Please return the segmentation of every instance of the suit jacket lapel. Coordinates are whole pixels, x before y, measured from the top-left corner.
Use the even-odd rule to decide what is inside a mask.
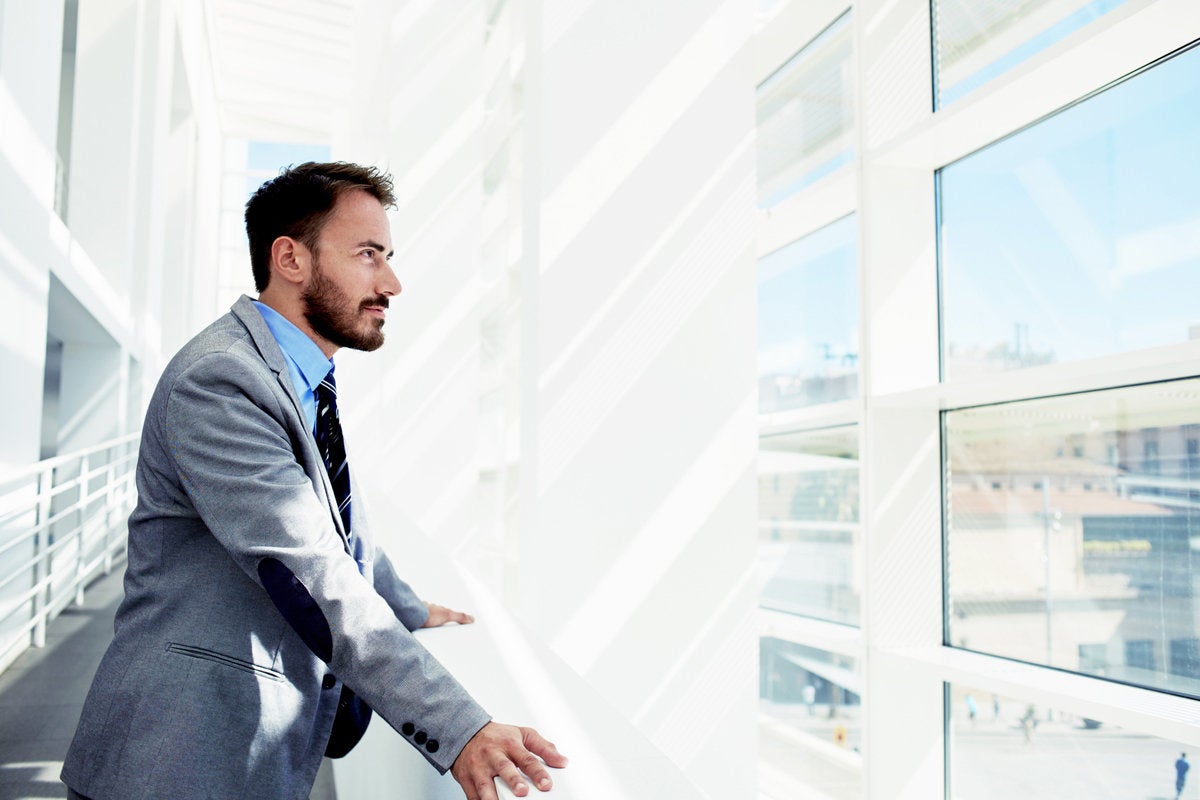
[[[262,316],[248,296],[242,295],[231,308],[231,313],[245,326],[267,366],[275,375],[277,381],[292,403],[292,410],[302,429],[308,430],[302,405],[296,393],[287,364],[286,358]],[[315,470],[323,488],[326,502],[338,533],[349,553],[349,540],[341,519],[335,494],[312,435],[304,437],[304,446],[309,454],[310,462],[319,466]]]

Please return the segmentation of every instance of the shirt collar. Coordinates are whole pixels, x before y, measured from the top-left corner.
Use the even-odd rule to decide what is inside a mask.
[[[295,364],[309,389],[313,391],[329,373],[333,367],[333,361],[325,355],[311,338],[274,309],[258,301],[254,301],[254,305],[258,308],[273,336],[286,356]]]

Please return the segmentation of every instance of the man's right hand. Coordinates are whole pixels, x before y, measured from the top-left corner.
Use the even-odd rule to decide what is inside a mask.
[[[566,766],[568,759],[559,753],[554,745],[533,729],[490,722],[479,730],[460,752],[451,769],[452,776],[462,787],[468,800],[499,800],[493,778],[499,776],[519,798],[528,795],[530,780],[540,791],[549,791],[553,784],[546,766],[561,768]]]

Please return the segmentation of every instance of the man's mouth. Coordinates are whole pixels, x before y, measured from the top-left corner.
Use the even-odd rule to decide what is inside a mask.
[[[385,297],[362,302],[362,310],[374,316],[381,318],[386,318],[386,311],[389,305],[389,300]]]

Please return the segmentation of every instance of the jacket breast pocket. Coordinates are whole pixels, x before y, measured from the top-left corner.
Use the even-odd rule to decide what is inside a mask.
[[[169,642],[165,648],[168,653],[204,660],[243,671],[251,674],[257,677],[283,683],[286,679],[282,672],[273,668],[265,667],[243,659],[213,650],[196,646],[174,642]]]

